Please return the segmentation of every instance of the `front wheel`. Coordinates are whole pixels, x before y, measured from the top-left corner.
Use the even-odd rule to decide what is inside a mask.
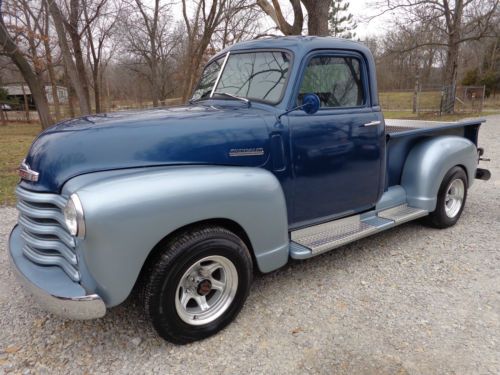
[[[203,226],[184,232],[164,245],[157,260],[151,265],[143,287],[143,301],[145,310],[158,334],[166,340],[179,344],[183,344],[205,338],[216,333],[230,323],[240,311],[247,297],[252,279],[252,258],[244,242],[232,232],[218,226]]]
[[[467,177],[463,169],[457,166],[448,171],[441,184],[438,192],[436,209],[428,215],[428,223],[432,226],[438,228],[446,228],[452,226],[457,222],[461,215],[466,201],[468,185],[467,182]]]

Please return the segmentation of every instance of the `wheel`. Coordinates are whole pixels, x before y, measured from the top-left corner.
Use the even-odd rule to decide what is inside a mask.
[[[436,209],[428,215],[428,223],[432,226],[438,228],[446,228],[454,225],[460,217],[466,201],[468,184],[467,183],[467,177],[464,171],[461,167],[455,167],[447,172],[441,184],[438,192]]]
[[[249,292],[253,274],[252,258],[246,245],[237,235],[221,227],[213,226],[203,226],[185,232],[162,245],[158,256],[148,269],[143,285],[142,297],[145,310],[158,334],[163,338],[176,344],[184,344],[211,336],[229,324],[241,310]]]

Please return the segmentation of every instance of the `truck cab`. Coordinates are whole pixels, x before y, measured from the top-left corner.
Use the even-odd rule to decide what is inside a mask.
[[[331,38],[309,37],[282,37],[238,43],[217,54],[208,62],[188,104],[176,107],[93,115],[65,121],[43,132],[34,142],[20,168],[21,180],[17,188],[19,220],[9,239],[9,252],[12,266],[21,281],[47,310],[73,319],[89,319],[103,317],[107,309],[123,302],[133,290],[139,290],[146,315],[162,338],[181,344],[208,337],[228,325],[242,308],[250,290],[253,271],[270,272],[283,266],[291,259],[306,259],[423,216],[429,224],[442,229],[456,224],[462,212],[469,188],[476,177],[487,180],[491,174],[477,165],[483,151],[476,146],[481,119],[447,123],[400,120],[384,120],[378,100],[374,60],[369,50],[359,43]]]

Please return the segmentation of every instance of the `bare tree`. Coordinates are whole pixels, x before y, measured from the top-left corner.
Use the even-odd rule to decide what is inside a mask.
[[[90,67],[94,94],[95,108],[96,113],[102,112],[101,102],[102,84],[102,74],[113,53],[113,47],[108,43],[117,24],[119,18],[123,16],[121,12],[120,4],[113,4],[109,1],[96,3],[91,0],[83,0],[83,10],[85,23],[89,26],[86,31],[87,59]],[[102,4],[100,11],[101,15],[92,22],[93,6]]]
[[[91,113],[91,110],[88,93],[83,84],[82,86],[81,76],[73,59],[73,55],[70,49],[66,35],[65,26],[65,18],[55,0],[44,0],[46,3],[53,20],[56,31],[58,36],[58,40],[69,81],[78,99],[81,114],[84,115]]]
[[[48,128],[52,123],[52,119],[50,115],[49,109],[43,86],[34,72],[27,59],[19,49],[9,34],[2,17],[0,20],[0,39],[1,53],[3,53],[10,57],[23,76],[29,87],[33,96],[41,124],[43,129]]]
[[[273,0],[270,2],[267,0],[257,0],[256,3],[273,21],[276,25],[279,30],[285,35],[301,35],[303,27],[304,19],[302,8],[300,0],[289,0],[291,6],[293,11],[294,20],[292,24],[291,24],[286,20],[282,9],[279,0]]]
[[[308,34],[311,35],[325,36],[329,35],[329,10],[332,0],[289,0],[293,12],[294,20],[292,24],[287,22],[279,0],[256,0],[256,4],[271,18],[281,32],[285,35],[300,35],[303,29],[304,17],[302,6],[307,10],[307,16]]]
[[[177,34],[172,30],[172,26],[171,6],[170,2],[161,4],[160,0],[155,0],[150,7],[147,2],[141,0],[134,0],[134,2],[128,4],[128,17],[122,21],[121,27],[126,37],[125,53],[128,53],[127,57],[126,66],[130,69],[141,75],[148,80],[151,88],[151,97],[153,102],[153,106],[157,107],[162,99],[164,101],[164,88],[167,83],[163,75],[166,61],[177,43]]]
[[[383,10],[376,16],[391,12],[394,16],[394,22],[403,30],[419,25],[423,26],[432,24],[438,32],[432,40],[417,43],[399,52],[404,52],[430,45],[437,46],[444,49],[446,55],[444,65],[443,84],[451,88],[446,99],[450,104],[447,111],[454,112],[454,91],[457,81],[460,47],[465,42],[471,40],[479,40],[489,36],[492,26],[493,17],[498,11],[499,0],[458,0],[454,1],[446,0],[385,0],[374,3],[375,8]]]
[[[227,7],[229,0],[212,0],[210,5],[206,0],[200,0],[194,1],[194,13],[191,17],[188,15],[187,0],[182,0],[182,11],[186,29],[187,35],[186,62],[184,83],[182,93],[182,100],[186,101],[192,91],[199,72],[200,66],[204,55],[212,37],[223,18],[224,13],[227,11]]]

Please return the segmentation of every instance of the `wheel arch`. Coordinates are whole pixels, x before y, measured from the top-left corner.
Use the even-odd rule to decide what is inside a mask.
[[[135,283],[134,288],[135,290],[142,283],[145,277],[147,277],[150,267],[157,262],[163,248],[168,242],[181,235],[182,233],[190,230],[206,226],[216,226],[221,227],[230,231],[239,237],[244,242],[248,249],[252,258],[254,270],[257,265],[257,262],[253,247],[249,237],[245,230],[240,224],[233,220],[225,218],[214,218],[212,219],[208,219],[202,220],[185,225],[165,235],[151,250],[146,258]]]
[[[472,142],[465,138],[456,136],[441,136],[424,140],[415,145],[410,151],[404,165],[401,181],[401,185],[405,188],[409,205],[432,212],[436,207],[438,191],[444,177],[449,170],[456,166],[463,168],[467,177],[468,186],[472,185],[477,165],[477,151],[475,146]]]

